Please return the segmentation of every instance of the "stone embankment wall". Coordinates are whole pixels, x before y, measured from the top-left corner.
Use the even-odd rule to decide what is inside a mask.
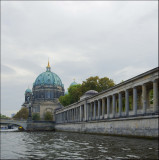
[[[158,115],[154,115],[152,116],[148,116],[134,117],[115,119],[105,120],[86,122],[66,123],[56,124],[55,126],[55,130],[58,131],[78,132],[85,133],[101,134],[108,135],[128,136],[138,137],[153,138],[157,138],[158,136]]]
[[[29,131],[54,131],[55,130],[55,126],[54,122],[50,121],[50,122],[43,121],[45,122],[36,121],[32,121],[27,123],[27,127],[26,130]]]

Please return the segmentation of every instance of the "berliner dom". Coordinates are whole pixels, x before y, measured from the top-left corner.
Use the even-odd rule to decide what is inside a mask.
[[[58,109],[62,108],[62,106],[59,101],[58,99],[59,97],[64,95],[64,86],[59,76],[53,72],[52,73],[51,68],[48,60],[48,64],[46,68],[46,71],[42,73],[38,76],[33,84],[33,86],[32,90],[28,88],[25,92],[25,101],[23,105],[21,106],[26,107],[27,107],[28,102],[27,101],[29,96],[29,98],[31,103],[32,113],[38,113],[40,114],[40,118],[42,119],[44,118],[44,114],[48,111],[52,113],[53,114],[56,109]]]

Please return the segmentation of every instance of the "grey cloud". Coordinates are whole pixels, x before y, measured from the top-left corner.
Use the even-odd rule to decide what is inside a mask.
[[[2,64],[1,67],[2,74],[15,74],[16,72],[14,69],[8,66]]]
[[[3,82],[3,89],[2,87],[3,99],[2,106],[10,107],[11,106],[20,106],[23,92],[28,85],[31,87],[37,76],[44,71],[49,57],[52,71],[58,74],[67,89],[74,77],[79,84],[88,77],[97,75],[101,77],[106,76],[113,79],[117,82],[119,82],[123,79],[131,78],[134,75],[157,66],[158,48],[158,17],[157,2],[130,2],[118,1],[110,2],[106,1],[100,2],[30,2],[6,2],[2,1],[2,28],[2,72],[6,74],[8,79],[12,79],[14,86],[10,86],[10,81]],[[11,66],[27,71],[28,75],[21,77],[17,73],[15,77],[11,76],[16,72]],[[11,101],[9,103],[6,94]],[[17,81],[20,85],[15,85]],[[15,89],[18,93],[14,94]],[[128,74],[129,72],[133,72],[133,74]],[[17,101],[15,100],[21,98]]]

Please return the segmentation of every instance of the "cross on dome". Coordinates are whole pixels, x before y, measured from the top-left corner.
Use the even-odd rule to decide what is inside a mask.
[[[51,71],[51,67],[50,66],[49,61],[48,59],[48,64],[46,68],[46,71]]]

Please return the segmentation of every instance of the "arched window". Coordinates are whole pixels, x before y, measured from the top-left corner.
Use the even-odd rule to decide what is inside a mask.
[[[50,91],[48,91],[47,94],[47,98],[50,98]]]

